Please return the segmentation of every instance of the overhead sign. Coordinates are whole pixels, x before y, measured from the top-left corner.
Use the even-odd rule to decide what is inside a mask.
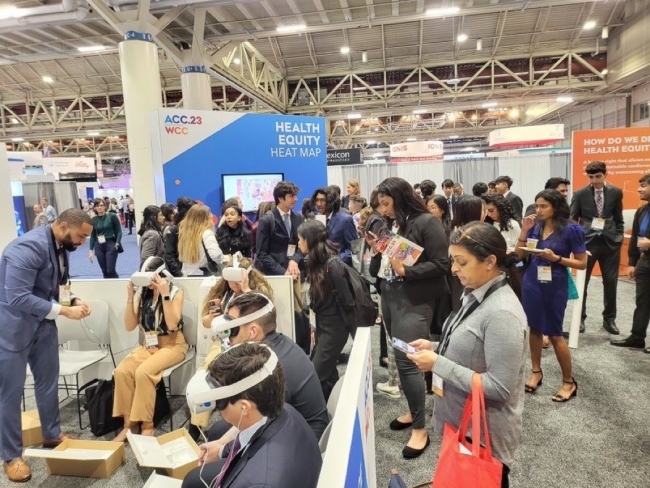
[[[545,125],[523,126],[500,129],[490,132],[489,137],[489,146],[495,148],[502,148],[526,146],[552,144],[564,140],[564,124],[549,124]]]
[[[442,141],[416,141],[405,143],[390,145],[390,159],[391,163],[411,162],[436,161],[442,161],[444,150]]]
[[[361,148],[352,148],[350,149],[331,149],[327,150],[327,166],[362,164],[363,162],[363,153]]]
[[[93,158],[79,157],[76,158],[72,157],[51,157],[49,158],[43,158],[41,163],[42,163],[45,174],[72,173],[95,173],[95,164]]]

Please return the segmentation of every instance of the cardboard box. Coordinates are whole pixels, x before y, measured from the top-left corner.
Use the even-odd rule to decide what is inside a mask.
[[[42,431],[39,415],[37,410],[30,410],[32,411],[22,412],[21,418],[22,430],[22,443],[24,447],[42,444],[43,440]]]
[[[125,453],[124,444],[119,442],[82,440],[68,439],[52,450],[42,449],[26,449],[23,455],[27,457],[39,457],[45,459],[49,474],[93,478],[110,478],[115,471],[125,462]]]
[[[145,484],[143,488],[181,488],[183,482],[180,480],[172,478],[158,474],[154,471],[149,478]]]
[[[158,437],[152,437],[137,435],[128,432],[127,437],[132,450],[135,455],[139,465],[145,467],[164,469],[169,476],[176,479],[183,480],[186,475],[197,466],[200,450],[185,428],[182,428]]]

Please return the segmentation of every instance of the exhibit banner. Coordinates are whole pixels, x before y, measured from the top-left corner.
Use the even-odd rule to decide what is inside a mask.
[[[575,190],[587,185],[589,181],[584,170],[589,163],[595,161],[601,161],[607,164],[607,182],[622,189],[624,197],[623,202],[623,209],[637,209],[640,204],[637,191],[639,185],[638,180],[642,175],[650,173],[650,127],[632,127],[596,130],[581,130],[573,132],[572,155],[572,185]]]
[[[443,141],[415,141],[404,143],[390,145],[390,163],[412,162],[433,161],[443,161]]]
[[[26,181],[27,177],[26,172],[26,167],[42,166],[42,154],[38,151],[9,151],[7,154],[9,165],[10,181]]]
[[[318,117],[271,115],[247,113],[169,109],[160,109],[153,112],[150,119],[151,141],[154,164],[162,164],[166,201],[175,201],[178,197],[185,196],[201,201],[210,207],[214,214],[219,214],[223,200],[238,195],[247,206],[246,211],[254,211],[262,200],[273,200],[272,191],[279,177],[292,182],[300,188],[299,200],[310,196],[315,189],[327,184],[327,171],[325,119]],[[224,190],[224,175],[228,188]]]
[[[377,488],[376,471],[375,440],[371,344],[371,330],[367,328],[359,328],[356,333],[341,391],[332,422],[332,427],[326,451],[323,457],[323,464],[317,488]]]
[[[363,153],[361,148],[352,148],[348,149],[327,149],[327,166],[346,165],[350,165],[363,164]]]
[[[488,139],[490,148],[503,148],[552,144],[564,140],[564,124],[546,124],[544,125],[537,125],[513,127],[495,130],[489,133]]]
[[[92,158],[82,157],[51,157],[49,158],[43,158],[41,162],[45,174],[74,173],[95,173],[95,163]]]

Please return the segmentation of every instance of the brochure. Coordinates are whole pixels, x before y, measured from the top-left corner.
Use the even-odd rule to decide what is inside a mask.
[[[424,248],[403,237],[395,234],[390,240],[386,248],[385,253],[389,258],[401,261],[407,266],[411,266],[416,263],[423,251]]]

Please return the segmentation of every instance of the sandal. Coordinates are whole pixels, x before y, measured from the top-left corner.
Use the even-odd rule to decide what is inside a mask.
[[[379,314],[376,319],[375,322],[376,325],[378,325],[382,324],[382,321],[383,319],[381,314]]]
[[[543,349],[546,349],[550,347],[550,339],[547,337],[549,336],[543,336],[543,346],[542,344]]]
[[[559,394],[559,392],[557,393],[552,397],[551,398],[553,402],[561,403],[566,402],[570,400],[577,395],[578,388],[578,384],[572,376],[572,381],[567,381],[563,380],[562,382],[565,384],[570,384],[575,385],[575,388],[568,397],[565,397]]]
[[[541,378],[540,379],[536,385],[533,385],[525,384],[525,392],[528,393],[534,393],[543,383],[543,372],[541,369],[536,371],[531,369],[531,373],[536,374],[541,374]]]

